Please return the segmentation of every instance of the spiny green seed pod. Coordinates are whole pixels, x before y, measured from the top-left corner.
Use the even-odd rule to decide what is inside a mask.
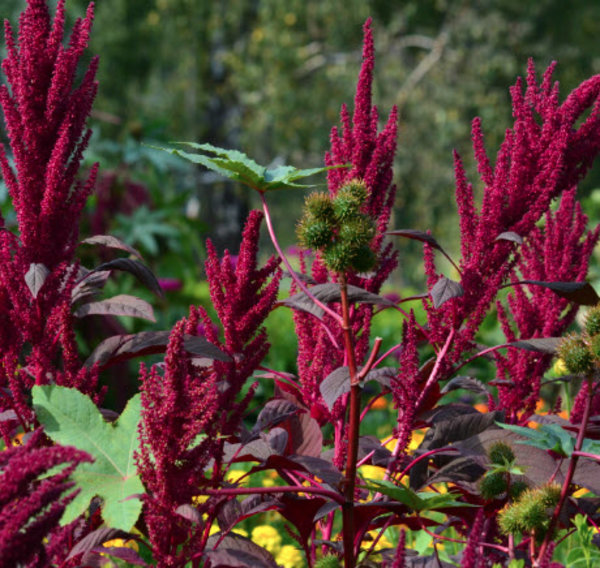
[[[342,195],[355,201],[359,207],[364,203],[368,196],[368,193],[366,184],[363,180],[355,178],[346,183],[339,189],[337,194],[338,196]]]
[[[544,506],[548,508],[554,508],[557,504],[559,500],[561,491],[561,486],[557,484],[547,484],[538,489],[540,494],[540,498]]]
[[[340,568],[341,565],[337,556],[333,555],[326,555],[320,559],[314,564],[315,568]]]
[[[360,273],[367,272],[373,269],[377,261],[376,255],[368,245],[357,247],[352,249],[350,267],[355,271]]]
[[[482,497],[487,500],[491,500],[500,496],[506,491],[507,487],[506,475],[499,473],[491,472],[484,476],[479,485],[479,490]]]
[[[499,525],[502,531],[506,534],[510,533],[514,534],[525,533],[535,530],[537,535],[541,536],[547,528],[549,517],[549,513],[556,505],[558,501],[560,493],[560,486],[553,484],[536,489],[524,491],[516,502],[506,507],[499,514]]]
[[[529,489],[528,485],[523,481],[518,480],[511,482],[509,489],[509,494],[512,500],[514,501],[518,500],[525,491]]]
[[[314,219],[327,222],[333,223],[335,215],[331,198],[327,193],[319,192],[314,192],[307,197],[305,201],[305,209]]]
[[[350,244],[343,241],[337,241],[323,251],[323,261],[328,268],[336,272],[343,272],[351,268],[353,257],[355,253],[354,248]]]
[[[585,323],[585,329],[588,335],[594,336],[600,333],[600,306],[598,305],[589,310],[586,316]]]
[[[492,463],[498,465],[504,465],[512,463],[515,459],[515,456],[510,446],[506,444],[501,442],[497,442],[490,447],[489,454],[489,458]]]
[[[324,247],[330,244],[333,237],[333,230],[330,224],[324,221],[306,218],[299,223],[297,230],[297,235],[300,243],[303,247],[319,249]]]
[[[559,346],[557,355],[563,360],[568,371],[574,374],[585,374],[590,372],[593,367],[593,361],[592,354],[581,338],[573,335],[565,337]]]
[[[353,197],[345,194],[338,193],[338,194],[333,200],[333,208],[336,218],[339,222],[343,222],[360,214],[361,203],[356,201]]]
[[[375,235],[375,225],[373,221],[369,216],[362,214],[357,214],[356,217],[351,218],[343,222],[340,228],[338,235],[340,239],[357,247],[368,245]]]
[[[590,338],[589,345],[591,353],[596,362],[600,362],[600,332],[599,334],[594,335]]]

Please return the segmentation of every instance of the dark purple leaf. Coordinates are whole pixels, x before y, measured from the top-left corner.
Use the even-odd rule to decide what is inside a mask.
[[[98,272],[88,271],[81,266],[79,270],[84,272],[79,281],[74,287],[71,294],[71,302],[72,304],[89,296],[97,295],[104,286],[111,273],[109,270],[105,271],[96,271]]]
[[[473,377],[467,376],[458,376],[453,378],[442,388],[441,393],[444,394],[453,390],[462,389],[484,395],[488,395],[488,390],[484,383]]]
[[[350,392],[350,379],[348,367],[344,366],[336,369],[329,374],[321,383],[319,388],[322,396],[329,409],[331,410],[338,398],[347,393]]]
[[[561,337],[552,337],[548,338],[534,338],[515,341],[510,343],[511,346],[531,351],[551,354],[555,354],[562,339]]]
[[[464,291],[460,283],[457,282],[442,276],[431,289],[430,293],[435,309],[441,307],[444,303],[453,298],[459,297],[463,295]]]
[[[85,362],[85,366],[90,367],[96,363],[104,367],[139,356],[161,353],[165,352],[170,335],[169,331],[151,331],[134,334],[113,336],[106,339],[97,346]],[[185,335],[184,340],[184,347],[190,354],[226,362],[231,361],[230,357],[203,337]]]
[[[538,486],[546,483],[556,470],[557,461],[544,450],[530,446],[516,443],[525,439],[524,437],[509,431],[499,428],[490,428],[470,438],[455,443],[461,454],[467,457],[484,457],[488,455],[491,447],[497,442],[501,442],[510,446],[515,456],[515,463],[524,468],[523,480],[531,486]],[[557,472],[554,482],[563,484],[564,476],[562,470]]]
[[[523,244],[523,238],[518,234],[512,231],[505,231],[507,232],[503,232],[497,236],[495,240],[505,240],[514,242],[518,244]]]
[[[272,495],[252,495],[240,502],[242,513],[240,521],[256,514],[269,510],[278,508],[278,499]]]
[[[66,561],[82,553],[88,552],[108,541],[119,538],[120,539],[126,539],[131,538],[130,534],[123,531],[107,527],[103,527],[95,530],[88,534],[76,543],[70,551],[66,559]]]
[[[438,250],[442,250],[441,246],[433,236],[425,232],[419,230],[409,229],[402,229],[398,230],[389,231],[385,234],[392,236],[399,236],[428,243],[429,245]]]
[[[559,296],[564,298],[572,302],[582,305],[595,306],[600,300],[600,298],[592,286],[587,282],[548,282],[533,280],[522,280],[509,285],[525,284],[536,285],[550,289]]]
[[[13,421],[18,420],[18,418],[14,410],[5,410],[7,411],[0,412],[0,422],[9,421]]]
[[[348,298],[351,303],[358,303],[375,304],[389,306],[395,305],[393,302],[383,297],[355,286],[349,285],[347,288]],[[323,318],[323,310],[314,304],[314,301],[303,292],[300,292],[280,302],[282,304],[292,308],[311,313],[319,318]],[[310,293],[320,301],[325,304],[332,303],[339,303],[341,300],[340,288],[339,284],[333,283],[324,283],[309,288]]]
[[[155,322],[152,306],[146,301],[134,296],[123,294],[108,299],[97,302],[93,302],[81,305],[74,313],[75,317],[84,317],[90,315],[133,316]]]
[[[287,431],[282,428],[277,427],[270,430],[267,435],[267,440],[270,447],[278,454],[283,454],[287,446],[289,437]]]
[[[136,260],[124,258],[118,258],[100,265],[94,269],[94,271],[111,270],[119,270],[131,273],[133,275],[143,284],[159,296],[161,297],[164,295],[162,289],[155,276],[150,269],[140,262]]]
[[[143,256],[136,249],[128,245],[118,238],[110,235],[96,235],[82,240],[80,244],[98,245],[121,250],[128,252],[141,260]]]
[[[237,534],[231,533],[225,536],[219,544],[221,533],[217,533],[210,536],[207,542],[207,549],[204,555],[210,560],[211,568],[279,568],[270,552],[254,543],[249,539]],[[219,543],[215,550],[216,543]]]
[[[597,495],[600,495],[600,466],[597,462],[586,459],[580,459],[578,460],[573,479],[573,483],[577,485],[585,488]],[[566,473],[566,468],[562,468]]]
[[[128,565],[143,566],[149,566],[139,555],[134,549],[123,547],[97,547],[90,552],[104,556],[111,556],[126,561]]]
[[[405,559],[405,568],[452,568],[456,565],[443,561],[439,560],[436,556],[419,556],[415,557],[409,557]]]
[[[202,516],[196,507],[189,504],[183,504],[178,507],[175,511],[178,515],[195,524],[201,525],[203,522]]]
[[[387,466],[390,460],[392,453],[374,436],[360,436],[358,443],[358,459],[361,460],[365,458],[368,454],[372,454],[370,460],[373,465],[380,466]]]
[[[432,476],[428,478],[424,485],[430,485],[433,483],[445,482],[460,483],[471,483],[477,480],[486,472],[486,468],[476,460],[469,457],[458,457],[445,465],[435,472]]]
[[[33,297],[36,298],[46,279],[50,273],[49,269],[44,264],[38,263],[31,263],[24,277],[27,285]]]
[[[239,522],[239,519],[242,513],[242,509],[240,503],[234,498],[225,501],[219,508],[217,514],[217,519],[221,530],[228,531]]]
[[[245,444],[241,444],[237,443],[233,444],[225,444],[224,451],[224,458],[226,461],[230,461],[235,458],[236,461],[247,461],[252,459],[261,462],[265,462],[270,456],[274,455],[274,451],[266,439],[265,435],[261,433],[261,437],[253,440]]]
[[[365,378],[365,381],[373,380],[385,387],[391,388],[391,380],[395,378],[398,374],[398,369],[391,367],[382,367],[370,371]]]
[[[291,452],[296,454],[319,457],[323,444],[323,438],[321,429],[317,421],[308,414],[310,413],[306,412],[292,417],[290,421],[292,425],[291,430],[291,439],[292,445]]]
[[[343,475],[333,464],[321,458],[305,455],[293,455],[288,457],[289,460],[304,467],[306,471],[318,477],[334,488],[338,488],[343,479]]]
[[[298,412],[298,406],[291,401],[280,398],[276,398],[267,402],[259,413],[253,432],[257,432],[276,425],[287,419]]]

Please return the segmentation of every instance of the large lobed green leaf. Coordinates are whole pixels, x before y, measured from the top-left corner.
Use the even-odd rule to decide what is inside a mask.
[[[36,414],[46,433],[52,440],[63,445],[73,446],[90,454],[94,459],[93,463],[79,465],[72,476],[80,492],[67,507],[61,520],[62,525],[69,523],[86,510],[92,498],[99,497],[103,500],[102,517],[108,526],[129,532],[139,517],[142,505],[138,496],[145,492],[133,460],[134,451],[138,448],[137,426],[140,419],[140,394],[131,398],[118,420],[112,423],[105,422],[99,410],[89,398],[77,390],[55,385],[33,387],[33,403]]]
[[[201,144],[190,142],[176,142],[179,144],[187,146],[202,153],[192,153],[177,149],[165,148],[158,148],[172,153],[194,163],[199,164],[228,178],[246,185],[260,192],[296,188],[306,188],[311,186],[295,183],[296,181],[328,170],[334,167],[346,167],[344,166],[333,166],[300,170],[292,166],[279,166],[270,169],[257,163],[242,152],[235,150],[227,150],[207,143]]]

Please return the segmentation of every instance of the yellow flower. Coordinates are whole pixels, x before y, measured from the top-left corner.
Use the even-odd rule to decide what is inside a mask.
[[[376,544],[374,548],[375,551],[379,551],[383,549],[394,548],[393,544],[384,533],[379,539]],[[363,547],[370,548],[373,541],[378,537],[379,531],[377,530],[372,530],[367,533],[372,539],[363,541]]]
[[[225,480],[230,483],[238,483],[241,485],[247,485],[249,480],[247,476],[245,478],[246,472],[245,471],[236,469],[232,469],[226,473]]]
[[[359,473],[367,480],[383,480],[385,473],[385,468],[379,466],[367,465],[362,465],[359,469]]]
[[[241,528],[233,528],[231,532],[235,533],[244,537],[248,538],[248,536],[249,536],[247,531]]]
[[[252,530],[251,540],[260,546],[262,546],[274,555],[275,555],[279,552],[281,545],[281,537],[277,530],[271,526],[267,525],[259,525]]]
[[[284,568],[301,568],[305,565],[303,556],[301,552],[296,548],[292,545],[285,545],[281,547],[280,553],[276,555],[276,563]]]
[[[139,553],[139,547],[138,543],[134,540],[128,540],[117,538],[105,542],[101,545],[106,548],[130,548]]]

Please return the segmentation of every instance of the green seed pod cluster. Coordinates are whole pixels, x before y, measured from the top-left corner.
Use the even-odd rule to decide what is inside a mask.
[[[319,559],[315,564],[315,568],[340,568],[341,565],[337,556],[333,555],[327,555]]]
[[[491,500],[501,496],[507,489],[507,482],[505,474],[496,472],[488,472],[481,480],[479,484],[479,490],[482,497],[487,500]]]
[[[498,465],[506,465],[511,463],[515,461],[515,456],[510,446],[502,442],[498,442],[492,445],[488,453],[489,458],[492,463]]]
[[[529,486],[525,482],[520,480],[516,480],[511,482],[509,489],[509,494],[510,498],[514,501],[518,500],[525,491],[529,489]]]
[[[545,534],[552,511],[558,502],[560,494],[560,486],[555,484],[549,484],[536,489],[528,489],[522,492],[518,500],[504,508],[499,515],[499,525],[502,532],[506,534],[528,534],[532,531],[536,532],[536,537],[540,538]]]
[[[568,371],[574,374],[586,374],[592,371],[594,364],[592,353],[585,341],[581,337],[574,335],[570,335],[563,339],[558,349],[558,356],[563,360]]]
[[[587,334],[591,337],[600,334],[600,306],[597,305],[590,309],[586,315],[585,324],[585,330]]]
[[[376,255],[369,246],[376,232],[375,223],[370,216],[361,211],[368,195],[365,182],[355,179],[342,186],[334,198],[324,193],[314,193],[306,199],[304,214],[297,227],[297,233],[300,244],[305,247],[319,250],[327,267],[336,272],[351,270],[358,272],[365,272],[373,268],[376,263]]]

